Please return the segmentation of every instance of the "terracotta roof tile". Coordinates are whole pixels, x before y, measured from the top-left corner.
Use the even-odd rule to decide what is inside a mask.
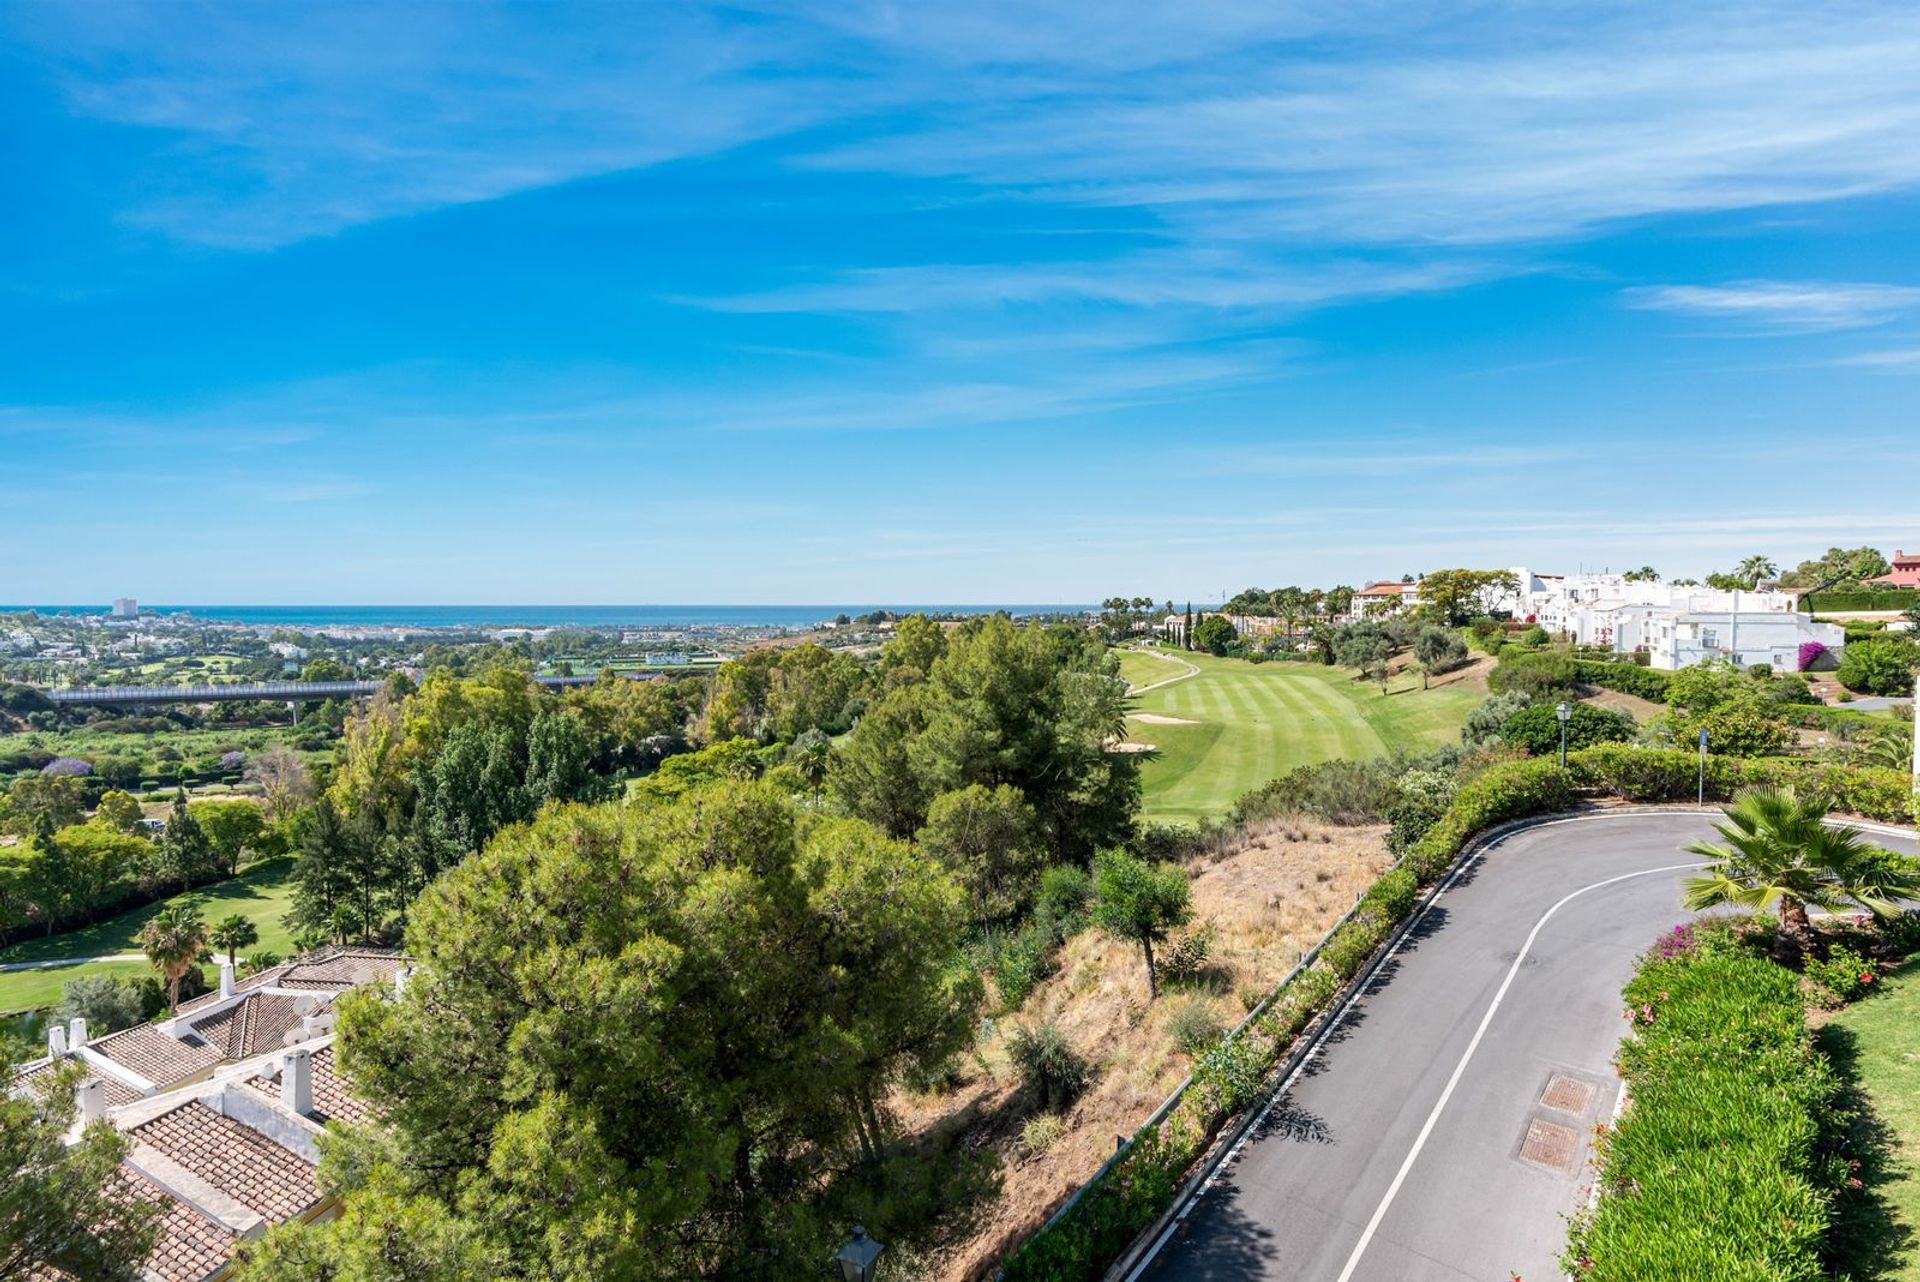
[[[160,1207],[156,1244],[146,1263],[146,1276],[156,1282],[201,1282],[227,1265],[233,1250],[233,1238],[226,1230],[138,1174],[122,1166],[117,1173],[115,1194],[151,1203]]]
[[[211,1047],[178,1041],[153,1025],[139,1025],[91,1042],[89,1048],[162,1087],[190,1079],[221,1063],[220,1053]]]
[[[110,1108],[133,1102],[143,1097],[137,1091],[116,1079],[106,1075],[94,1073],[81,1078],[81,1085],[96,1079],[105,1083],[105,1103]],[[50,1082],[62,1065],[64,1061],[52,1061],[34,1069],[20,1072],[15,1077],[16,1084],[25,1084],[38,1093]]]
[[[255,994],[193,1026],[194,1031],[228,1060],[240,1059],[285,1045],[287,1034],[300,1028],[303,1017],[298,1005],[303,999],[277,994]]]
[[[279,1223],[302,1213],[319,1201],[313,1166],[257,1132],[197,1101],[191,1101],[132,1130],[130,1135],[272,1222]]]
[[[329,1044],[312,1053],[310,1063],[313,1110],[311,1117],[322,1124],[334,1120],[358,1124],[373,1118],[373,1107],[353,1093],[350,1082],[338,1071],[334,1045]],[[276,1064],[270,1073],[257,1074],[247,1080],[246,1085],[276,1100],[280,1093],[279,1068]]]

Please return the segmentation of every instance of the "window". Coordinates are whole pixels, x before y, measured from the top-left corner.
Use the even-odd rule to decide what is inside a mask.
[[[1718,649],[1718,638],[1717,629],[1703,627],[1700,632],[1700,638],[1701,646],[1706,649]]]

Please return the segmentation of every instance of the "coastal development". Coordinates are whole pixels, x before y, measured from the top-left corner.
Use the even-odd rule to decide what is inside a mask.
[[[1633,1064],[1614,1007],[1640,965],[1682,966],[1702,945],[1642,952],[1704,894],[1682,886],[1718,847],[1699,801],[1732,803],[1730,834],[1766,796],[1836,816],[1881,863],[1865,874],[1809,848],[1777,857],[1828,861],[1809,903],[1890,912],[1886,925],[1799,926],[1791,942],[1816,1007],[1906,991],[1906,893],[1920,894],[1911,700],[1920,594],[1867,581],[1836,587],[1815,561],[1790,573],[1748,565],[1712,586],[1634,575],[1443,569],[1380,589],[1250,589],[1210,610],[1134,597],[1047,615],[894,613],[720,637],[691,626],[638,663],[626,629],[298,631],[199,618],[180,626],[124,610],[10,615],[0,768],[8,771],[0,990],[18,1046],[12,1093],[76,1152],[116,1156],[94,1212],[101,1241],[141,1242],[151,1278],[273,1277],[316,1250],[343,1251],[384,1216],[326,1170],[325,1133],[360,1133],[439,1216],[460,1215],[407,1166],[441,1150],[446,1109],[527,1119],[573,1064],[569,985],[669,943],[676,1015],[711,1031],[617,1089],[755,1090],[767,1109],[802,1103],[726,1057],[772,1053],[752,1019],[777,984],[808,1013],[776,1036],[806,1039],[813,1019],[845,1026],[864,1048],[835,1088],[863,1101],[836,1142],[944,1191],[860,1220],[939,1278],[1195,1274],[1246,1258],[1297,1276],[1403,1277],[1429,1259],[1463,1273],[1540,1273],[1614,1232],[1663,1235],[1661,1214],[1578,1194],[1617,1179],[1615,1063]],[[847,900],[831,916],[793,905],[759,921],[703,921],[704,874],[680,866],[690,824],[740,832],[722,859],[774,913],[782,867],[813,866]],[[636,902],[577,899],[608,874],[577,843],[649,851]],[[820,1168],[786,1194],[803,1204],[872,1198]],[[1170,1180],[1111,1230],[1099,1227],[1151,1162]],[[1790,921],[1713,944],[1782,961]],[[451,1258],[500,1249],[487,1222],[452,1219]],[[883,946],[842,934],[862,912],[886,912],[906,934]],[[686,1162],[691,1138],[646,1130],[633,1151]],[[667,1034],[642,1007],[622,1020],[637,1049]],[[1480,1170],[1479,1192],[1447,1180],[1406,1180],[1412,1168]],[[1735,859],[1711,876],[1736,904],[1754,872]],[[642,1216],[656,1245],[686,1222],[663,1202]],[[1558,815],[1582,822],[1504,839],[1513,822]],[[1617,1124],[1666,1125],[1657,1093]],[[697,1213],[771,1231],[723,1202]],[[1396,1116],[1368,1104],[1383,1096],[1430,1102]],[[520,905],[505,919],[475,909],[504,892]],[[1278,1115],[1345,1138],[1330,1151]],[[762,977],[728,958],[790,959]],[[795,1237],[776,1249],[805,1256],[832,1243]],[[592,1086],[570,1108],[616,1108]]]
[[[1891,0],[1443,5],[402,0],[37,0],[0,7],[0,112],[8,137],[0,332],[0,1282],[1920,1282],[1920,379],[1920,14]]]

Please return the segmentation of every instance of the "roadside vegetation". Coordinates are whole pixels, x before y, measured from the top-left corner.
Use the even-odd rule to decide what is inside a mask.
[[[1859,829],[1825,824],[1826,807],[1789,789],[1759,788],[1740,795],[1719,827],[1722,840],[1693,845],[1711,864],[1684,884],[1689,908],[1745,907],[1754,917],[1707,919],[1677,926],[1641,957],[1623,996],[1630,1031],[1617,1060],[1629,1103],[1621,1119],[1598,1138],[1597,1202],[1573,1221],[1563,1262],[1571,1276],[1653,1282],[1711,1277],[1816,1279],[1894,1277],[1912,1248],[1911,1207],[1902,1204],[1908,1184],[1871,1087],[1859,1078],[1865,1060],[1859,1028],[1883,1037],[1883,1020],[1840,1016],[1827,1027],[1826,1010],[1870,1010],[1893,968],[1920,946],[1920,920],[1899,910],[1920,895],[1920,860],[1876,848]],[[1886,1048],[1875,1047],[1875,1072],[1884,1072]],[[1739,1226],[1739,1231],[1700,1232],[1700,1225]],[[1809,905],[1836,914],[1812,920]]]

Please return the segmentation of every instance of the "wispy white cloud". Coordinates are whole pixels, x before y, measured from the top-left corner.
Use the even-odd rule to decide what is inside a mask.
[[[1920,373],[1920,348],[1866,352],[1840,358],[1834,364],[1900,373]]]
[[[791,26],[745,21],[723,9],[670,4],[557,11],[481,3],[440,6],[346,3],[312,6],[72,4],[14,11],[11,22],[48,57],[76,110],[97,118],[151,130],[169,141],[127,218],[184,240],[240,249],[268,248],[373,221],[491,199],[591,176],[704,154],[800,128],[855,106],[857,89],[825,92],[830,70],[784,65],[795,51]]]
[[[1920,306],[1920,288],[1874,283],[1798,282],[1751,280],[1716,286],[1670,285],[1631,288],[1624,293],[1629,305],[1638,308],[1735,321],[1749,328],[1783,332],[1797,332],[1862,328],[1884,323]]]

